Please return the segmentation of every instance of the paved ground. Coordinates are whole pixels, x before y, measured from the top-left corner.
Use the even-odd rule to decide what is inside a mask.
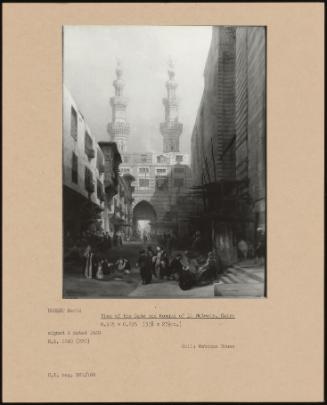
[[[262,298],[265,294],[265,269],[263,265],[258,265],[251,263],[244,263],[228,268],[227,270],[220,279],[222,283],[214,285],[214,293],[216,297],[233,298],[246,298],[250,297],[255,298]]]
[[[127,257],[130,261],[132,268],[131,274],[126,275],[124,274],[105,275],[104,280],[86,279],[83,274],[83,266],[70,264],[65,266],[64,282],[63,291],[64,298],[135,298],[194,298],[225,297],[262,297],[264,294],[264,267],[256,265],[252,263],[244,263],[230,268],[221,276],[219,285],[214,283],[206,286],[196,287],[186,291],[181,290],[176,281],[158,280],[154,278],[152,284],[144,285],[141,282],[139,272],[135,265],[137,261],[139,250],[144,246],[140,243],[128,243],[119,248],[113,248],[108,252],[107,257],[112,261],[116,261],[120,255]]]
[[[205,286],[197,287],[184,291],[179,288],[177,281],[167,281],[159,282],[155,280],[151,284],[145,285],[139,284],[137,288],[128,294],[130,298],[144,297],[151,298],[203,298],[214,297],[214,286],[213,284]]]

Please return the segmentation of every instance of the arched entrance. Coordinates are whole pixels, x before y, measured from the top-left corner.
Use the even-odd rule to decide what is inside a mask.
[[[144,240],[149,240],[153,234],[157,217],[156,213],[153,207],[148,201],[142,200],[134,207],[133,214],[133,221],[134,235],[138,238]]]

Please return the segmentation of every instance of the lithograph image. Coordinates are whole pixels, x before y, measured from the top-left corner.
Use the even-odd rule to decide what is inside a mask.
[[[63,26],[63,298],[83,298],[254,298],[267,296],[266,245],[266,27],[258,26]]]

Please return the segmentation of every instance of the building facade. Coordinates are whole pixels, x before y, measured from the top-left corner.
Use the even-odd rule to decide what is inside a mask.
[[[65,234],[78,235],[83,231],[102,232],[107,232],[113,237],[115,233],[129,234],[126,230],[131,228],[131,207],[132,201],[130,180],[121,179],[119,175],[119,166],[122,160],[116,142],[97,142],[78,107],[68,90],[64,86],[63,109],[64,118],[63,139],[63,209]],[[122,225],[125,221],[129,226],[125,226],[122,231]]]
[[[123,176],[119,176],[118,190],[117,195],[114,196],[112,205],[113,213],[114,233],[120,235],[123,240],[131,240],[133,233],[133,211],[132,207],[133,201],[133,195],[134,187],[131,185],[134,180],[133,176],[127,174]]]
[[[266,85],[265,54],[266,40],[265,27],[213,27],[212,40],[204,73],[204,90],[192,136],[192,168],[195,188],[197,192],[197,215],[207,219],[201,223],[210,230],[212,243],[222,259],[228,264],[237,260],[237,242],[244,238],[250,246],[255,246],[258,230],[265,231],[265,212],[266,202],[265,198],[266,160],[265,146],[266,134]]]
[[[102,152],[85,120],[73,98],[65,86],[63,92],[63,202],[64,224],[64,231],[73,234],[77,234],[90,227],[97,228],[103,228],[103,218],[101,214],[104,207],[104,157]]]
[[[166,83],[167,96],[163,100],[165,112],[165,120],[159,126],[163,141],[162,153],[145,152],[141,153],[130,153],[126,150],[129,131],[129,126],[126,120],[126,99],[122,91],[124,87],[121,65],[116,72],[117,78],[113,83],[115,90],[115,97],[111,98],[112,114],[112,121],[108,126],[108,132],[112,141],[116,142],[123,158],[120,167],[121,176],[130,175],[134,178],[132,183],[133,191],[133,231],[134,237],[138,235],[138,220],[150,220],[152,232],[158,235],[167,232],[183,233],[187,224],[187,209],[180,207],[181,198],[187,199],[189,189],[192,184],[189,155],[180,151],[179,142],[183,127],[178,118],[178,102],[176,94],[177,84],[175,80],[175,72],[171,61],[168,68],[168,79]],[[117,105],[121,99],[125,100],[123,107],[120,107],[119,126],[117,122]],[[117,89],[119,83],[119,95]],[[115,132],[111,128],[116,128]]]
[[[112,207],[113,207],[113,200],[118,193],[119,187],[119,166],[121,162],[121,156],[118,150],[116,143],[112,142],[99,142],[99,147],[101,148],[104,158],[104,192],[103,227],[105,232],[110,234],[110,236],[113,236],[117,228],[115,225],[115,212]]]
[[[134,179],[131,175],[120,176],[119,167],[122,161],[116,142],[98,142],[103,152],[105,160],[104,186],[105,194],[105,200],[103,216],[104,220],[104,231],[112,237],[119,235],[125,240],[130,239],[132,231],[132,218],[133,188],[131,184]]]

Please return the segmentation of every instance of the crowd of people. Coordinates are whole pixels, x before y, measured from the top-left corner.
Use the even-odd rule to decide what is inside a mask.
[[[81,263],[84,276],[87,278],[91,278],[104,279],[104,274],[108,274],[112,272],[116,269],[119,271],[124,267],[126,274],[130,271],[130,265],[128,261],[122,257],[113,263],[108,259],[108,253],[112,247],[118,247],[123,245],[122,234],[116,233],[111,237],[108,232],[96,232],[86,231],[73,238],[68,232],[65,236],[64,243],[64,257],[66,262],[70,262]]]
[[[112,274],[116,272],[119,274],[123,274],[127,275],[131,273],[131,266],[129,260],[120,256],[116,262],[112,262],[108,259],[98,258],[94,253],[89,244],[84,252],[83,271],[84,277],[90,279],[94,278],[99,280],[103,280],[105,275]]]
[[[218,278],[220,268],[215,257],[214,252],[210,252],[205,256],[201,255],[199,256],[192,254],[189,250],[182,253],[178,253],[170,260],[166,251],[157,245],[155,252],[151,246],[148,246],[147,249],[142,249],[139,253],[138,266],[140,270],[141,279],[143,284],[150,284],[154,278],[158,280],[176,280],[182,290],[186,290],[191,288],[196,285],[202,285],[210,283]]]
[[[154,249],[151,245],[141,250],[136,264],[143,284],[149,284],[154,281],[175,280],[179,285],[181,289],[186,290],[198,285],[203,285],[212,282],[218,278],[219,274],[219,263],[215,258],[214,251],[207,254],[202,254],[195,250],[178,253],[173,256],[159,245]],[[121,256],[114,262],[110,261],[103,253],[109,247],[104,242],[106,238],[101,243],[93,244],[89,241],[86,246],[83,253],[83,275],[89,279],[94,278],[99,280],[103,280],[105,275],[115,273],[126,275],[131,273],[131,265],[128,259]]]
[[[167,233],[159,236],[157,240],[158,244],[155,248],[149,244],[146,248],[147,240],[143,240],[144,248],[140,250],[138,259],[136,264],[143,284],[149,284],[154,281],[171,280],[177,281],[181,289],[186,290],[198,285],[204,285],[219,280],[219,276],[223,271],[223,266],[219,256],[213,251],[208,251],[208,244],[199,231],[193,235],[189,250],[181,251],[175,251],[173,236]],[[68,234],[65,240],[65,250],[69,250],[70,255],[79,257],[82,262],[82,274],[89,279],[94,278],[102,281],[106,275],[115,273],[127,275],[131,273],[131,264],[127,258],[119,256],[117,260],[110,260],[109,250],[114,246],[119,247],[123,244],[121,235],[116,234],[112,237],[107,233],[97,233],[85,232],[78,238],[71,240]],[[255,247],[255,256],[261,264],[265,256],[265,243],[264,232]],[[250,256],[248,243],[242,238],[237,245],[240,259],[246,259]]]
[[[123,246],[123,239],[121,233],[116,233],[111,237],[108,232],[97,232],[85,231],[74,237],[71,236],[69,232],[65,234],[64,242],[65,258],[69,259],[69,257],[75,258],[82,255],[85,249],[89,246],[97,257],[103,257],[107,251],[113,247],[119,246]]]

